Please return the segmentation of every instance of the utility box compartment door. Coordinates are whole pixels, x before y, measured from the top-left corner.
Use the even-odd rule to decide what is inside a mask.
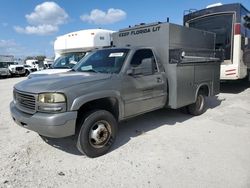
[[[195,100],[195,92],[196,88],[195,87],[194,80],[195,70],[194,65],[186,64],[184,65],[177,65],[177,90],[176,92],[177,96],[177,100],[176,102],[177,106],[176,106],[177,108],[188,105],[189,104],[194,102]]]

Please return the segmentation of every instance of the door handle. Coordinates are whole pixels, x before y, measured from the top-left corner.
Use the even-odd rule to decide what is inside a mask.
[[[161,83],[162,81],[163,80],[159,77],[157,77],[157,83]]]

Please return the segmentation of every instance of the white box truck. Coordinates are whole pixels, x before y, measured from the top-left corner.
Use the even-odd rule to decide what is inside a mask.
[[[41,71],[30,74],[29,78],[45,75],[52,74],[60,73],[70,71],[73,66],[79,62],[81,58],[82,58],[90,51],[94,49],[104,47],[111,46],[112,42],[111,34],[115,31],[100,29],[87,29],[69,33],[58,37],[57,38],[54,43],[55,61],[52,65],[51,69]]]

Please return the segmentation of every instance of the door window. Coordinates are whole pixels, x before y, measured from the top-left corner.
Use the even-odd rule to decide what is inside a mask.
[[[155,58],[151,49],[143,49],[136,51],[131,61],[131,66],[134,67],[138,67],[143,63],[141,62],[145,59],[151,58],[153,62],[153,69],[152,74],[156,73],[157,71],[158,73],[158,68],[156,63]]]

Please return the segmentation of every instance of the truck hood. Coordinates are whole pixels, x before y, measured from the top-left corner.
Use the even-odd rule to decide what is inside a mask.
[[[101,80],[108,79],[112,76],[110,74],[94,73],[71,72],[70,72],[65,72],[67,73],[56,74],[38,77],[37,77],[30,79],[25,80],[19,83],[14,86],[17,90],[25,92],[34,93],[51,92],[55,92],[60,90],[64,88],[67,88],[72,86],[86,83]]]
[[[28,78],[33,78],[35,77],[48,75],[62,73],[70,71],[72,69],[47,69],[45,70],[37,71],[30,74]]]
[[[25,66],[22,65],[9,65],[10,68],[23,67]]]

